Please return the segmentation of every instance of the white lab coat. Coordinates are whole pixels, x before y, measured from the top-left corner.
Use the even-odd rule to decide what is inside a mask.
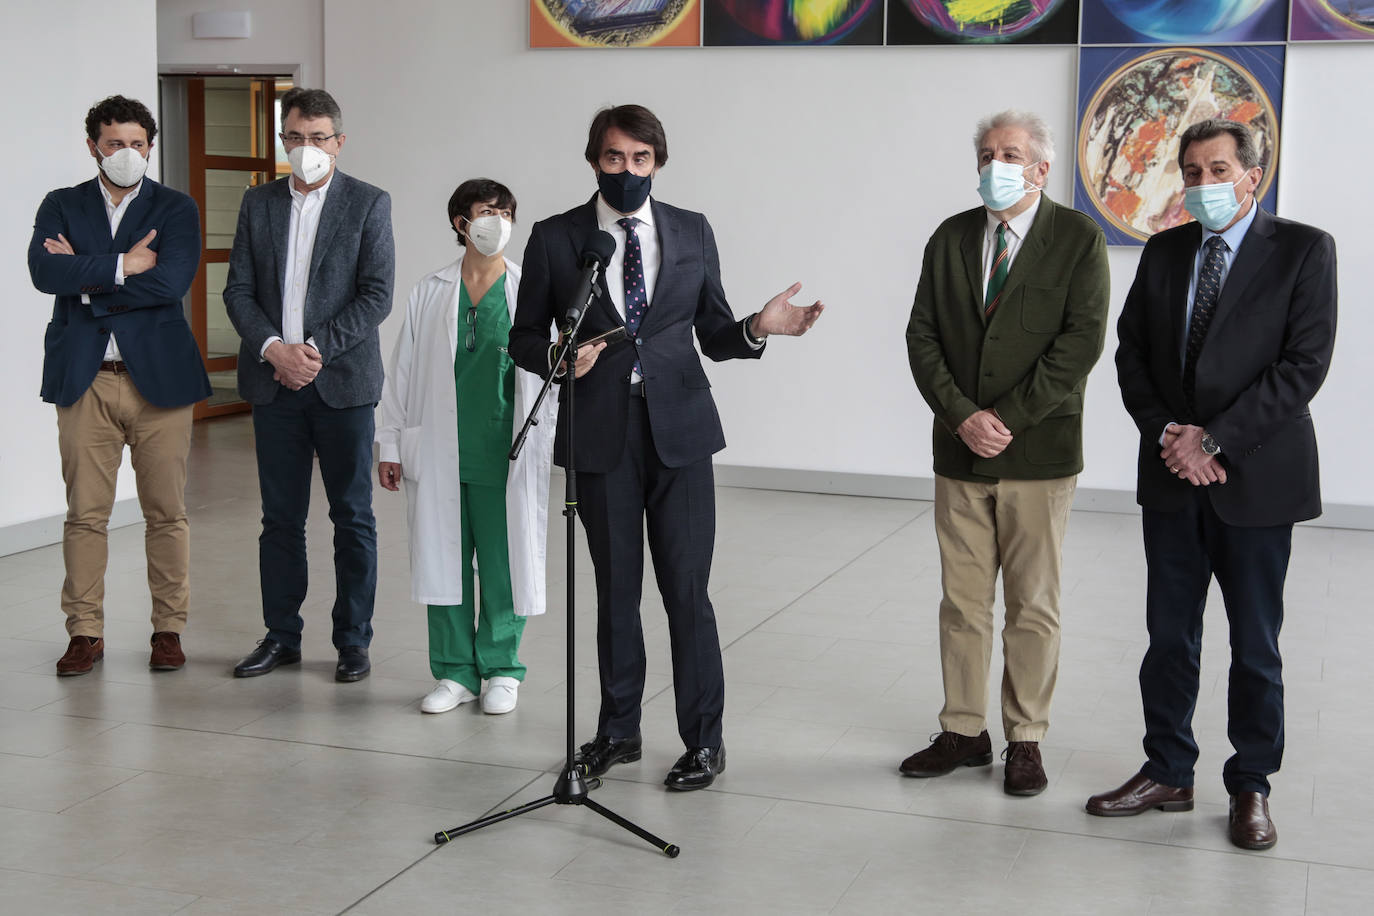
[[[421,279],[412,290],[385,382],[376,437],[380,461],[400,462],[408,507],[412,599],[420,604],[455,605],[462,603],[461,507],[454,365],[459,333],[460,258]],[[549,480],[558,402],[550,395],[542,406],[539,424],[533,427],[518,459],[511,463],[506,489],[508,543],[515,611],[520,617],[541,614],[546,610],[545,565]],[[513,441],[544,382],[540,377],[516,368]],[[505,297],[513,317],[517,301],[520,267],[506,259]]]

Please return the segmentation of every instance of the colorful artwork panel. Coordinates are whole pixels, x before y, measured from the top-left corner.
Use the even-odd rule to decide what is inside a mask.
[[[1283,42],[1287,31],[1288,0],[1082,0],[1082,44],[1228,44],[1250,42]]]
[[[1293,0],[1290,38],[1295,41],[1316,40],[1374,40],[1374,0]]]
[[[887,43],[891,45],[1032,43],[1039,44],[1076,44],[1078,39],[1078,3],[1074,0],[887,0],[888,31]]]
[[[882,0],[704,0],[703,44],[707,46],[819,45],[883,45],[883,15]]]
[[[700,0],[530,0],[530,48],[591,47],[699,46],[700,42],[701,15]]]
[[[1075,190],[1075,206],[1096,218],[1112,245],[1138,245],[1156,232],[1191,220],[1183,207],[1184,190],[1177,162],[1180,138],[1188,125],[1216,116],[1243,122],[1255,133],[1264,172],[1258,195],[1264,206],[1273,212],[1285,50],[1283,46],[1252,46],[1140,48],[1100,47],[1080,49]]]

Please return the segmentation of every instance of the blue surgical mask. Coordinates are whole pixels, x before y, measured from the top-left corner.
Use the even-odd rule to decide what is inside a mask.
[[[1237,182],[1196,185],[1185,189],[1185,209],[1204,227],[1214,232],[1219,232],[1232,222],[1244,201],[1235,199],[1234,188],[1249,176],[1243,176]]]
[[[978,190],[988,210],[1003,211],[1013,206],[1024,197],[1029,190],[1041,190],[1038,186],[1028,185],[1024,173],[1026,169],[1038,164],[1039,161],[1023,166],[994,159],[980,169]]]

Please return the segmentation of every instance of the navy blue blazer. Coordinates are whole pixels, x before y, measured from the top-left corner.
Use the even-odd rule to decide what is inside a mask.
[[[1193,486],[1169,473],[1161,460],[1159,439],[1169,421],[1202,425],[1223,447],[1219,459],[1227,471],[1227,482],[1204,488],[1216,512],[1227,524],[1246,527],[1275,526],[1311,519],[1321,514],[1317,443],[1309,405],[1327,374],[1333,350],[1337,320],[1337,268],[1335,242],[1325,231],[1259,211],[1234,257],[1196,365],[1196,414],[1191,417],[1181,383],[1187,294],[1203,231],[1195,221],[1154,235],[1145,246],[1118,324],[1117,368],[1124,404],[1140,431],[1137,498],[1142,507],[1168,512],[1181,509]]]
[[[91,385],[103,359],[112,332],[134,385],[149,404],[166,408],[185,406],[208,397],[212,392],[201,355],[185,317],[182,300],[191,285],[200,262],[201,234],[197,208],[190,196],[145,178],[137,197],[130,202],[114,238],[96,177],[78,186],[51,191],[39,206],[27,258],[33,283],[42,292],[55,295],[53,314],[46,332],[41,398],[62,407],[73,405]],[[158,253],[157,265],[150,270],[127,278],[123,286],[115,285],[116,257],[131,248],[151,230],[158,230],[149,247]],[[70,243],[76,255],[48,254],[43,245],[45,238],[56,238],[60,232]]]
[[[378,329],[392,309],[395,257],[389,194],[383,190],[336,170],[323,205],[310,263],[304,311],[304,337],[315,340],[324,365],[313,383],[323,403],[335,409],[378,403],[385,379]],[[224,298],[227,313],[242,340],[238,364],[238,387],[243,398],[253,404],[270,404],[282,386],[272,378],[275,369],[259,355],[266,340],[282,334],[283,296],[292,201],[289,176],[249,190],[243,197],[231,254]]]
[[[751,349],[725,298],[720,279],[719,259],[713,233],[704,215],[651,201],[660,244],[661,264],[653,296],[634,341],[613,344],[603,351],[593,369],[576,382],[577,451],[576,470],[607,473],[623,454],[628,411],[629,379],[636,356],[640,360],[654,445],[661,461],[668,467],[681,467],[716,453],[726,446],[723,429],[693,338],[693,330],[704,354],[713,360],[760,357],[763,350]],[[524,255],[518,303],[510,335],[510,356],[522,368],[548,378],[549,330],[552,323],[561,324],[567,299],[578,286],[580,253],[588,235],[598,230],[594,196],[588,203],[535,224]],[[594,303],[583,322],[582,337],[624,324],[599,278]],[[555,445],[555,462],[567,467],[567,412],[560,410]]]

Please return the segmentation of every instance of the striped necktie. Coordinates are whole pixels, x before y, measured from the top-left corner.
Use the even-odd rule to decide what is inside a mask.
[[[990,317],[997,306],[1007,278],[1009,262],[1009,255],[1006,237],[1007,222],[1003,221],[997,225],[995,251],[986,290],[984,311],[985,317]]]

